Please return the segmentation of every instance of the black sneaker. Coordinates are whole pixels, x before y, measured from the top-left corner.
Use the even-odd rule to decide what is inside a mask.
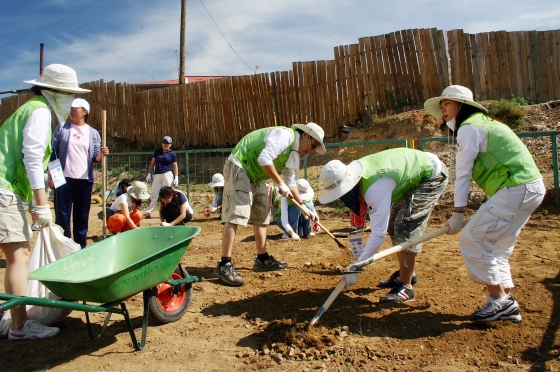
[[[400,271],[398,270],[392,274],[389,279],[380,281],[380,282],[377,287],[384,288],[393,288],[402,283],[398,280],[400,277]],[[418,283],[418,279],[416,275],[413,275],[412,279],[411,280],[411,285],[413,286],[417,284]]]
[[[380,303],[395,302],[402,302],[413,301],[415,297],[415,293],[413,289],[409,289],[403,284],[399,282],[399,284],[391,289],[391,291],[385,296],[380,299]]]
[[[515,301],[510,294],[506,299],[501,301],[488,296],[488,301],[478,309],[471,315],[470,320],[474,321],[483,322],[499,320],[509,320],[519,324],[522,320],[520,313],[520,308],[516,300]]]
[[[221,267],[219,262],[217,266],[214,270],[214,274],[224,282],[231,286],[239,286],[244,284],[244,279],[239,275],[237,273],[234,267],[233,263],[229,262],[222,266]]]
[[[254,262],[253,269],[253,271],[261,272],[265,271],[269,271],[284,270],[288,268],[288,264],[286,263],[275,260],[273,256],[269,256],[266,260],[262,261],[257,257]]]

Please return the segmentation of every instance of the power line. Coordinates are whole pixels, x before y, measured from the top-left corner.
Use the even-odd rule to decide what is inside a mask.
[[[73,16],[74,15],[79,13],[88,8],[101,1],[103,0],[99,0],[73,13],[68,16],[57,21],[45,27],[40,29],[20,38],[1,45],[0,44],[0,48],[9,45],[26,38],[39,32],[48,28],[65,20]]]
[[[203,0],[199,0],[211,19],[220,33],[226,41],[227,42],[229,46],[238,57],[252,72],[256,74],[256,69],[254,70],[242,59],[229,42],[216,23],[206,7],[202,1]]]

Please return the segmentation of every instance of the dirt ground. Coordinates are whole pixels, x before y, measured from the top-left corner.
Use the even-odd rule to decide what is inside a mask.
[[[351,263],[351,255],[322,232],[311,238],[296,242],[281,239],[281,230],[273,225],[268,230],[268,252],[291,265],[282,272],[258,273],[251,271],[255,252],[251,228],[239,227],[233,257],[238,271],[245,279],[245,284],[237,289],[223,285],[211,273],[220,256],[221,224],[215,217],[207,218],[200,212],[208,203],[210,195],[192,197],[196,213],[192,224],[202,227],[201,234],[193,240],[181,262],[191,274],[201,279],[193,285],[193,299],[187,313],[176,323],[160,325],[152,319],[148,331],[146,348],[135,353],[121,316],[114,314],[105,334],[100,340],[90,341],[83,313],[74,312],[60,324],[61,332],[57,337],[43,341],[15,342],[0,339],[0,371],[130,371],[254,371],[262,369],[276,371],[560,371],[560,281],[559,266],[560,210],[554,206],[553,189],[522,231],[511,259],[512,271],[516,285],[513,294],[521,306],[523,323],[497,322],[486,325],[472,324],[467,317],[485,301],[485,289],[468,278],[459,250],[457,236],[440,236],[424,244],[423,251],[418,257],[416,295],[415,301],[399,304],[380,305],[378,301],[388,290],[375,287],[379,281],[388,277],[397,267],[396,258],[388,257],[367,267],[352,290],[341,293],[315,326],[308,324],[338,283],[339,277],[314,274],[305,269],[307,262],[317,269]],[[317,206],[322,223],[332,232],[350,232],[348,211],[326,206]],[[451,210],[452,198],[450,189],[433,212],[428,231],[442,227]],[[91,210],[90,245],[102,238],[101,222],[96,215],[102,208],[94,203]],[[142,296],[137,295],[126,302],[136,328],[142,325]],[[547,115],[544,130],[555,130],[560,123],[560,116],[555,108],[554,118],[539,108],[538,115]],[[480,197],[472,196],[468,216],[478,209]],[[93,314],[91,318],[99,329],[105,315]],[[143,220],[141,226],[156,225],[158,218]],[[552,185],[551,170],[544,173],[548,188]],[[0,258],[0,275],[5,271],[5,261]],[[390,247],[389,238],[381,249]],[[550,155],[543,150],[542,160]],[[348,246],[347,238],[339,239]],[[424,115],[417,112],[408,115]]]

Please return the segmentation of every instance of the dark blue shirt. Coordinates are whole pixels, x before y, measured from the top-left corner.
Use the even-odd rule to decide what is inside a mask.
[[[153,157],[155,160],[156,165],[155,166],[154,174],[161,174],[166,173],[170,171],[173,172],[172,164],[177,162],[177,155],[172,150],[168,150],[168,151],[164,153],[163,149],[160,148],[156,150],[155,149]]]

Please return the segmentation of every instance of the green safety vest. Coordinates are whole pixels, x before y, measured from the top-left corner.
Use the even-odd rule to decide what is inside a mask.
[[[289,131],[295,139],[294,129],[283,127],[269,127],[256,130],[248,134],[242,138],[232,151],[232,154],[236,160],[240,163],[252,182],[264,181],[268,176],[258,162],[258,158],[265,146],[265,136],[270,130],[280,128]],[[273,161],[275,168],[278,172],[285,168],[286,163],[292,150],[293,140],[291,145]]]
[[[0,128],[0,188],[8,190],[21,197],[23,201],[29,201],[33,197],[33,193],[23,161],[23,130],[30,116],[36,109],[44,107],[48,109],[47,101],[41,96],[37,96],[32,98],[15,111],[4,123]],[[43,169],[47,169],[48,161],[52,152],[51,141],[52,136],[49,122],[49,134],[47,138],[45,153],[43,160]]]
[[[460,125],[472,125],[486,129],[487,134],[487,152],[479,152],[473,166],[472,173],[472,177],[479,187],[481,187],[488,196],[492,196],[503,187],[519,185],[540,178],[541,175],[535,162],[529,151],[517,135],[506,125],[490,118],[482,113],[475,113],[468,118]]]
[[[360,188],[363,199],[369,187],[375,182],[382,177],[390,177],[398,184],[392,193],[392,202],[395,202],[401,198],[408,192],[419,185],[425,179],[430,178],[435,168],[432,160],[428,155],[421,151],[407,148],[396,148],[383,151],[366,156],[358,160],[363,166],[363,171],[360,183]]]

